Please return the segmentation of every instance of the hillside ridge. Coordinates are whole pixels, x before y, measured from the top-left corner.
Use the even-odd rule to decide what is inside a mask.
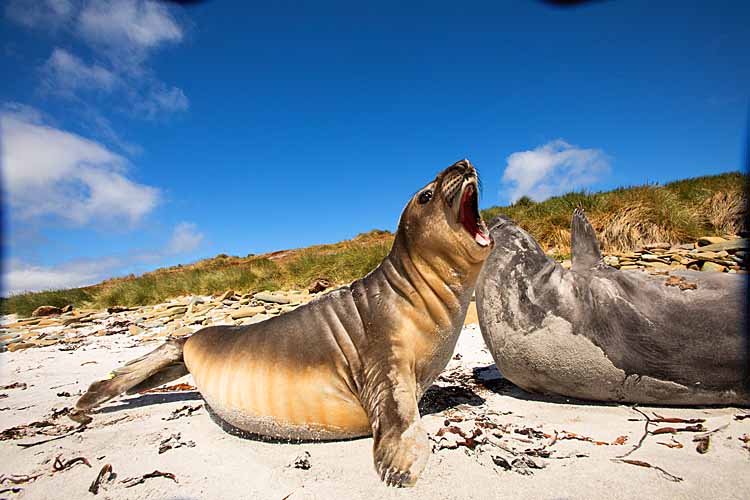
[[[487,222],[499,214],[508,216],[533,235],[550,254],[561,260],[569,255],[570,218],[574,208],[583,208],[596,231],[605,252],[625,252],[653,244],[677,244],[696,241],[703,236],[741,236],[747,234],[747,175],[739,172],[683,179],[662,185],[653,184],[624,187],[602,192],[572,192],[537,203],[525,196],[511,205],[491,207],[480,211]],[[159,303],[177,296],[193,294],[215,294],[230,290],[241,292],[287,289],[305,289],[318,278],[324,278],[333,284],[345,284],[363,276],[379,264],[390,249],[394,234],[383,230],[373,230],[344,241],[241,257],[222,254],[188,264],[156,269],[138,276],[133,275],[109,279],[94,285],[70,289],[23,293],[0,299],[0,313],[28,315],[39,305],[90,307],[133,306]]]

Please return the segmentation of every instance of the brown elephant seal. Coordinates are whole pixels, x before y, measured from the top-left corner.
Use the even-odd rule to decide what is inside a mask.
[[[640,271],[620,271],[604,264],[595,232],[581,210],[573,215],[571,234],[572,268],[567,270],[550,258],[530,235],[507,218],[500,216],[489,225],[495,246],[484,266],[477,284],[477,305],[481,331],[501,373],[509,380],[526,390],[592,400],[677,405],[750,404],[750,369],[746,315],[746,275],[689,271],[670,271],[671,276],[650,274]]]
[[[425,466],[431,449],[421,423],[417,402],[451,358],[480,269],[492,246],[478,209],[478,177],[469,160],[462,160],[446,169],[413,196],[402,213],[392,249],[380,265],[368,275],[281,316],[254,325],[206,327],[185,340],[173,340],[116,370],[108,379],[93,383],[75,406],[83,412],[123,392],[137,392],[172,380],[189,372],[212,411],[232,427],[258,435],[291,440],[329,440],[374,435],[374,466],[388,485],[413,485]]]

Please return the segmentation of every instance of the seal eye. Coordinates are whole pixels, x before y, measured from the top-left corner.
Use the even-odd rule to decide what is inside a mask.
[[[433,191],[428,189],[420,193],[418,200],[419,204],[425,204],[429,202],[432,198],[433,194]]]

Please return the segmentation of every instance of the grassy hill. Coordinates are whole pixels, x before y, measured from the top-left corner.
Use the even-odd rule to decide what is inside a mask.
[[[746,230],[747,203],[746,198],[747,175],[736,172],[681,180],[664,185],[635,186],[597,193],[573,192],[537,203],[523,197],[511,206],[489,208],[481,212],[487,223],[498,214],[506,214],[533,234],[542,245],[560,256],[568,255],[570,218],[574,207],[584,207],[605,250],[629,250],[646,243],[665,242],[676,243],[693,241],[701,236],[735,234]],[[0,311],[28,315],[39,305],[90,307],[127,306],[159,303],[171,297],[187,294],[211,294],[233,289],[239,292],[307,287],[315,278],[324,277],[337,284],[351,282],[373,269],[389,251],[393,238],[391,232],[374,230],[343,242],[245,257],[221,255],[191,264],[159,269],[142,275],[111,279],[96,285],[80,288],[20,294],[0,300]]]

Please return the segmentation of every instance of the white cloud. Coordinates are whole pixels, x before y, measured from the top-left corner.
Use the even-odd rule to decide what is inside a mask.
[[[78,287],[95,284],[110,278],[132,272],[132,268],[147,265],[153,266],[164,259],[186,254],[195,250],[202,243],[204,236],[193,222],[180,222],[174,228],[169,240],[161,250],[153,251],[135,252],[121,256],[108,256],[92,259],[75,260],[52,266],[37,265],[15,258],[6,261],[1,282],[3,286],[2,296],[25,292]]]
[[[110,273],[123,264],[119,258],[102,258],[104,259],[78,261],[68,263],[58,266],[40,266],[27,263],[17,259],[12,259],[7,263],[3,278],[3,296],[29,291],[35,291],[70,288],[94,284],[101,281],[112,274]]]
[[[61,48],[55,48],[50,57],[42,68],[47,77],[50,90],[63,93],[73,93],[76,89],[96,90],[111,92],[120,82],[119,77],[109,70],[97,64],[88,65],[76,56]]]
[[[68,0],[37,0],[33,1],[23,0],[7,0],[5,7],[5,12],[6,16],[19,24],[30,28],[51,26],[54,27],[69,20],[73,14],[74,10],[73,4]]]
[[[75,110],[91,108],[90,97],[86,92],[97,91],[117,100],[112,109],[140,118],[153,119],[169,114],[189,109],[189,100],[182,89],[163,83],[155,74],[148,61],[153,52],[166,45],[180,43],[184,37],[184,29],[165,3],[149,0],[37,0],[9,0],[4,12],[8,18],[28,28],[46,29],[54,28],[54,35],[79,38],[92,50],[96,62],[89,61],[67,50],[56,47],[41,68],[43,90],[75,102]]]
[[[29,119],[29,112],[21,113],[6,111],[0,114],[0,136],[3,146],[0,156],[2,166],[4,198],[10,205],[13,216],[27,219],[52,216],[80,226],[95,220],[124,220],[131,224],[136,223],[157,205],[160,193],[158,189],[134,182],[127,177],[128,161],[98,143],[69,132],[63,131]]]
[[[166,249],[167,254],[186,254],[196,249],[203,241],[204,235],[197,230],[197,226],[193,223],[181,222],[175,228]]]
[[[509,191],[508,197],[512,202],[525,195],[537,201],[591,185],[600,180],[602,175],[609,171],[609,158],[601,150],[580,148],[558,139],[529,151],[515,152],[508,157],[502,181]]]
[[[95,0],[87,3],[81,12],[78,21],[78,28],[82,36],[92,42],[119,50],[126,47],[136,50],[146,50],[154,48],[161,44],[181,41],[183,37],[183,30],[166,7],[157,2],[140,0]]]

